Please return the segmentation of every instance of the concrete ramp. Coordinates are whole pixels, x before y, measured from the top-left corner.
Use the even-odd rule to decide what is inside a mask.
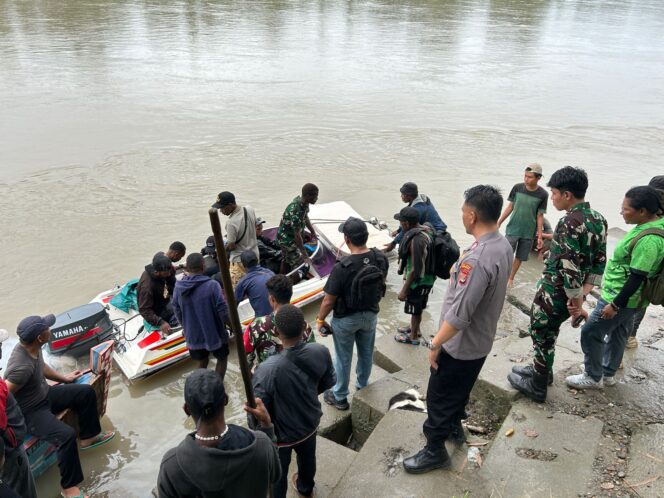
[[[593,476],[592,469],[600,441],[603,424],[598,420],[549,411],[530,402],[515,402],[492,445],[481,472],[484,478],[491,483],[491,497],[518,497],[541,498],[577,496],[585,492]],[[506,436],[512,431],[512,436]]]

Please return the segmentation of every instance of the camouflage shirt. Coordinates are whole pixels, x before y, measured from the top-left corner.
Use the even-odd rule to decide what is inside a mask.
[[[246,354],[251,367],[261,363],[271,356],[279,353],[283,350],[283,346],[276,332],[276,328],[273,322],[273,312],[272,314],[255,318],[247,327],[244,333],[243,340]],[[304,333],[304,342],[315,342],[315,337],[309,324],[307,324]]]
[[[292,245],[295,239],[295,233],[302,233],[305,227],[305,220],[309,209],[308,205],[303,204],[300,196],[296,196],[293,200],[286,208],[281,219],[277,234],[277,241],[280,246],[285,246]]]
[[[545,266],[542,277],[542,283],[551,285],[558,288],[563,288],[568,298],[574,298],[582,295],[584,283],[600,285],[606,262],[607,222],[601,214],[591,209],[589,203],[583,202],[572,207],[556,226],[548,255],[545,261]]]

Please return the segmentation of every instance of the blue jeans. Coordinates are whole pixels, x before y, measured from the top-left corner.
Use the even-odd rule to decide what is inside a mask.
[[[356,344],[358,357],[356,368],[356,387],[360,389],[366,386],[372,369],[373,355],[377,314],[369,311],[357,312],[347,316],[339,318],[333,317],[331,324],[333,331],[333,339],[335,350],[334,364],[337,380],[332,390],[336,399],[340,401],[346,399],[349,393],[350,371],[354,344]]]
[[[633,327],[634,317],[639,310],[630,308],[623,308],[611,319],[601,319],[601,312],[608,303],[600,299],[585,325],[581,328],[581,346],[584,353],[584,364],[586,373],[597,382],[604,376],[613,376],[621,363],[626,343]]]
[[[637,332],[640,325],[645,316],[646,311],[647,307],[637,310],[637,311],[634,318],[634,324],[630,334],[630,336],[635,337],[636,337]]]

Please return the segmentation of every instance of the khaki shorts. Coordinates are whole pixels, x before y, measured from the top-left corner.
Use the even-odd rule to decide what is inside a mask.
[[[239,262],[233,263],[231,262],[229,266],[230,277],[233,286],[236,286],[240,279],[246,274],[246,270],[244,266]]]

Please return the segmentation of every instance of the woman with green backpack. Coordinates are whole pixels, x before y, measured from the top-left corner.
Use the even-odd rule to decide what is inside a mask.
[[[633,326],[635,316],[650,303],[661,305],[664,301],[664,268],[664,219],[661,215],[663,209],[659,191],[649,186],[631,188],[624,196],[621,213],[627,224],[636,225],[618,244],[604,271],[601,299],[581,330],[581,344],[584,355],[585,372],[567,377],[566,382],[568,386],[578,389],[596,389],[617,384],[614,375],[621,362],[627,340]]]

